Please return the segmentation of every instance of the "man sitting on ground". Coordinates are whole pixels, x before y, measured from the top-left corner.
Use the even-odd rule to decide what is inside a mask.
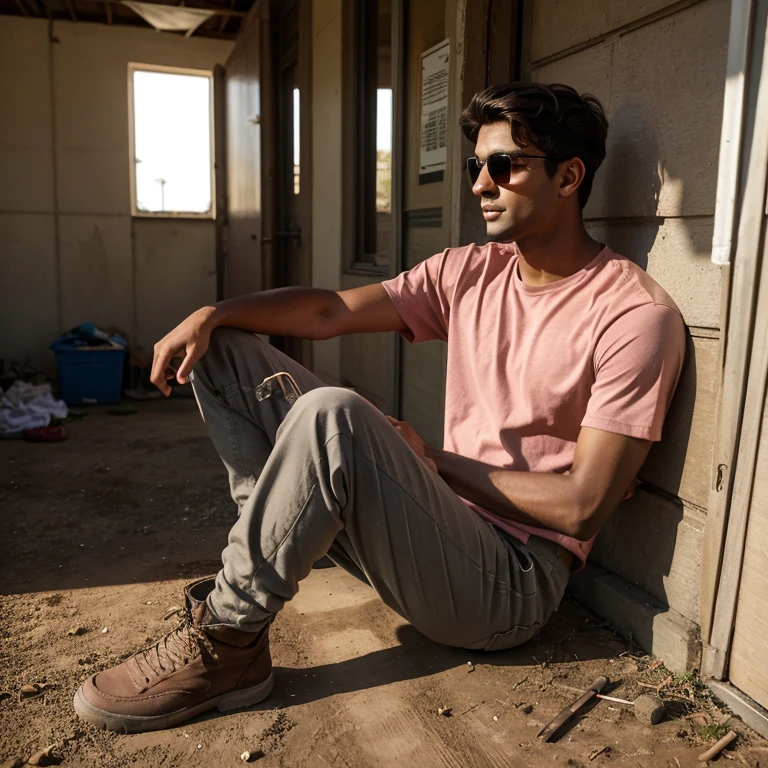
[[[166,728],[214,707],[222,711],[255,704],[269,695],[273,682],[268,636],[270,623],[323,555],[373,587],[386,604],[435,642],[471,649],[504,650],[533,638],[560,603],[571,569],[584,563],[596,533],[631,487],[653,441],[660,440],[662,424],[681,370],[685,346],[684,325],[675,303],[643,270],[590,237],[581,221],[595,173],[604,158],[607,123],[599,101],[565,86],[515,83],[477,93],[462,116],[463,131],[476,147],[466,167],[487,226],[488,243],[448,249],[389,281],[344,292],[292,287],[229,300],[198,310],[156,345],[152,381],[168,395],[167,366],[173,357],[183,357],[177,381],[191,380],[210,436],[228,471],[232,495],[239,509],[217,576],[188,585],[183,622],[159,642],[84,682],[74,699],[80,717],[101,727],[124,731]],[[412,343],[442,338],[448,350],[443,449],[426,444],[409,424],[384,416],[364,398],[343,388],[331,388],[253,334],[325,339],[344,334],[397,331]],[[303,393],[293,405],[277,396],[259,400],[255,392],[265,377],[287,371]]]

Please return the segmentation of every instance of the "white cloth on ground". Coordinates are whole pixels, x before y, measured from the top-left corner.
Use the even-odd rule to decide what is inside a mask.
[[[0,436],[7,437],[20,434],[23,430],[47,426],[50,422],[52,417],[65,418],[68,414],[68,407],[62,400],[53,399],[51,384],[34,385],[26,382],[17,381],[6,391],[0,390]]]

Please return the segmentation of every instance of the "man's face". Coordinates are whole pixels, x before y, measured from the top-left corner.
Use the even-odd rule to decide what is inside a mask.
[[[472,188],[473,194],[479,196],[489,241],[521,241],[533,235],[540,235],[554,226],[562,199],[559,194],[560,174],[555,174],[555,178],[549,178],[545,169],[545,160],[523,158],[513,163],[508,183],[496,183],[491,178],[485,165]],[[512,138],[509,123],[503,121],[485,125],[480,128],[475,150],[476,157],[482,162],[493,153],[540,155],[545,154],[533,145],[519,147]]]

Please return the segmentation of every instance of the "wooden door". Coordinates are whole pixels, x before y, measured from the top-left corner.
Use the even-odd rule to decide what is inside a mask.
[[[260,87],[261,65],[261,27],[264,22],[259,18],[254,18],[239,39],[226,65],[226,105],[227,203],[228,227],[226,242],[225,277],[224,283],[227,296],[234,296],[262,290],[263,230],[261,180],[262,171],[261,154],[262,135]]]
[[[764,707],[768,708],[768,399],[764,405],[762,423],[745,545],[742,572],[739,590],[730,659],[729,677],[733,684]]]

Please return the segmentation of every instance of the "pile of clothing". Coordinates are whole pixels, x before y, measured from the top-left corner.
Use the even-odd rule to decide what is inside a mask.
[[[53,397],[51,384],[47,383],[37,385],[17,380],[6,391],[0,390],[0,438],[24,437],[31,440],[57,441],[64,438],[64,427],[59,425],[51,425],[52,420],[65,419],[68,414],[68,406],[61,400],[57,400]]]

